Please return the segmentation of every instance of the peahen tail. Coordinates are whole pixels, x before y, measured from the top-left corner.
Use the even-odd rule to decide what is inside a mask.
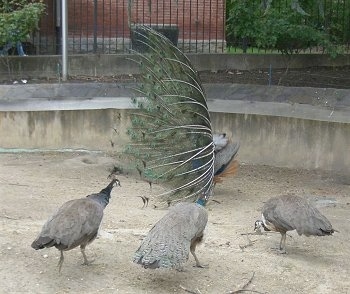
[[[141,25],[135,33],[139,36],[138,40],[147,48],[147,53],[140,54],[136,52],[137,57],[135,61],[139,64],[141,72],[141,81],[135,90],[139,93],[139,97],[135,97],[133,101],[139,110],[131,115],[131,127],[127,130],[131,143],[127,145],[125,152],[133,159],[136,167],[148,181],[161,183],[168,189],[163,195],[167,201],[171,201],[204,195],[209,196],[213,184],[214,170],[214,147],[210,117],[203,88],[197,73],[186,56],[165,37],[148,27]]]

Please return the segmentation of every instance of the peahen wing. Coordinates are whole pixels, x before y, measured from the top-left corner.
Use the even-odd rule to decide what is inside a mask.
[[[316,235],[320,236],[332,234],[334,231],[331,224],[327,218],[320,213],[320,211],[305,199],[296,195],[288,194],[282,196],[271,198],[266,203],[263,208],[263,214],[266,220],[274,225],[278,229],[283,231],[296,230],[299,235],[307,235],[305,236]]]
[[[202,235],[208,220],[207,212],[203,206],[193,203],[188,203],[182,202],[173,206],[163,218],[159,220],[149,232],[136,252],[134,256],[134,262],[138,263],[147,268],[155,269],[160,267],[167,268],[179,268],[182,264],[188,260],[191,242],[191,240]]]
[[[103,216],[103,207],[95,201],[86,198],[69,201],[63,204],[58,210],[44,225],[39,235],[32,245],[37,249],[54,246],[61,250],[69,250],[81,244],[87,244],[93,240],[96,236]]]
[[[187,198],[208,192],[212,186],[214,170],[214,150],[210,117],[203,88],[197,73],[186,56],[165,37],[148,27],[142,25],[135,33],[140,35],[140,39],[148,49],[148,53],[138,54],[137,61],[141,70],[141,82],[136,90],[141,97],[133,98],[139,111],[131,115],[131,126],[127,131],[132,142],[126,146],[125,153],[132,157],[137,169],[142,172],[143,176],[151,182],[159,182],[169,189],[163,195],[168,201],[181,198]]]

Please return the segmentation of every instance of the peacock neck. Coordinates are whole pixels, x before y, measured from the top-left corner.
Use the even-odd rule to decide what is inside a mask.
[[[206,200],[204,198],[200,198],[196,200],[196,203],[204,207],[205,207],[206,203]]]

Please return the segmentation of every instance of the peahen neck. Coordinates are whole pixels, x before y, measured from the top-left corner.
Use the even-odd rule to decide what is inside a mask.
[[[114,186],[114,184],[116,181],[115,179],[111,181],[111,182],[106,188],[102,189],[99,193],[91,195],[90,198],[91,198],[101,204],[104,208],[109,204],[109,200],[111,196],[111,192]]]

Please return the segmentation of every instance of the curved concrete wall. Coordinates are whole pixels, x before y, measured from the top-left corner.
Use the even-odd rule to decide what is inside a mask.
[[[350,92],[345,90],[340,94],[337,90],[327,92],[327,107],[322,103],[315,103],[311,94],[305,95],[307,91],[302,88],[289,89],[290,95],[284,94],[283,97],[289,97],[288,101],[280,101],[276,94],[282,92],[272,87],[264,87],[266,97],[265,101],[251,101],[253,93],[252,86],[244,87],[240,85],[235,88],[231,85],[223,86],[220,93],[216,85],[212,88],[206,84],[209,104],[214,131],[225,132],[242,142],[238,157],[243,162],[276,166],[311,169],[318,168],[350,173]],[[92,91],[84,91],[84,97],[63,97],[57,89],[52,89],[52,93],[56,93],[56,97],[45,97],[39,92],[40,85],[19,88],[23,95],[17,95],[15,88],[7,89],[3,87],[0,93],[0,148],[55,149],[62,149],[66,148],[111,151],[120,151],[128,139],[125,133],[129,118],[130,111],[134,111],[124,88],[109,84],[103,89],[94,85]],[[109,93],[112,97],[96,97],[94,91]],[[69,92],[78,93],[82,84],[77,84],[78,89]],[[302,97],[304,104],[294,102]],[[31,88],[36,91],[34,96],[29,93]],[[261,85],[255,90],[261,94]],[[45,85],[45,94],[50,86]],[[109,87],[115,87],[115,93]],[[84,84],[85,89],[89,86]]]
[[[330,122],[289,117],[248,114],[216,113],[212,113],[212,120],[216,130],[222,130],[233,136],[233,138],[239,138],[241,145],[239,153],[239,158],[243,161],[248,163],[261,164],[283,167],[311,169],[319,168],[323,169],[346,172],[350,172],[350,123]]]
[[[42,111],[20,111],[0,112],[0,148],[41,149],[76,149],[99,150],[111,150],[112,144],[117,152],[126,141],[125,128],[128,118],[127,111],[115,109],[95,109],[93,110],[64,110]]]

